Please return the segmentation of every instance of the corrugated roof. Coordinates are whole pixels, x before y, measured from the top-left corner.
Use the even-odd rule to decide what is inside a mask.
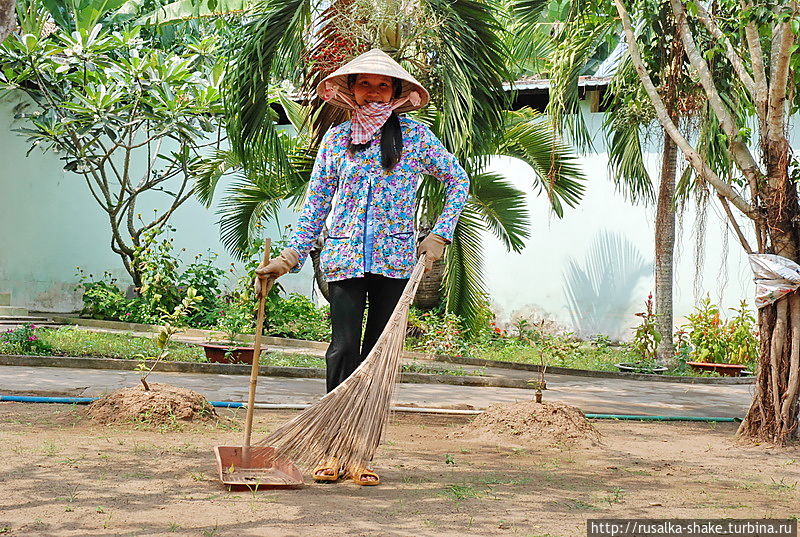
[[[504,86],[506,89],[525,90],[545,90],[550,88],[550,80],[533,76],[529,77],[524,77],[512,83],[505,83]],[[612,76],[581,76],[578,80],[578,87],[595,87],[606,86],[611,82]]]

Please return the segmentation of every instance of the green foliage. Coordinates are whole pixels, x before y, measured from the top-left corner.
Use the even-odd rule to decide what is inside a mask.
[[[209,251],[208,254],[198,254],[193,262],[189,264],[177,278],[177,286],[182,289],[193,288],[203,299],[189,314],[187,321],[188,325],[197,327],[212,326],[218,310],[223,303],[221,296],[223,280],[226,274],[224,270],[214,265],[218,255]]]
[[[86,274],[79,268],[80,286],[83,290],[83,308],[80,315],[92,318],[106,320],[114,320],[137,323],[149,323],[154,322],[156,318],[146,302],[139,298],[127,298],[117,284],[117,280],[109,273],[105,272],[100,280],[94,280],[93,274]]]
[[[52,347],[40,338],[38,333],[40,329],[35,325],[31,323],[25,323],[24,325],[15,329],[10,329],[4,333],[0,334],[0,341],[4,353],[32,355],[49,355],[52,351]]]
[[[161,326],[155,341],[159,351],[158,355],[154,356],[137,355],[139,362],[135,370],[140,373],[140,379],[146,391],[150,389],[146,381],[147,378],[159,362],[165,359],[169,356],[168,346],[173,336],[180,331],[180,327],[185,325],[186,319],[189,313],[197,304],[203,300],[203,297],[197,294],[193,288],[188,288],[184,299],[170,312],[164,310],[160,318]],[[151,360],[152,364],[148,367],[147,360]]]
[[[0,95],[25,96],[15,110],[23,126],[15,130],[25,137],[31,151],[37,148],[57,154],[64,161],[64,169],[84,180],[92,197],[109,218],[112,250],[121,257],[132,278],[139,284],[137,268],[132,256],[141,245],[142,235],[168,221],[172,214],[192,195],[190,167],[208,145],[218,145],[219,122],[223,109],[220,91],[224,62],[217,50],[218,34],[186,33],[179,39],[160,41],[148,28],[123,22],[131,17],[116,17],[121,0],[53,2],[46,0],[42,9],[21,10],[28,14],[22,27],[34,33],[11,34],[0,46]],[[151,221],[137,221],[137,205],[144,196],[157,207]],[[57,27],[47,32],[37,31],[52,15]],[[42,5],[32,0],[32,6]]]
[[[241,301],[234,296],[229,296],[223,301],[221,307],[216,313],[217,315],[213,330],[220,332],[224,335],[226,343],[233,344],[239,342],[242,334],[252,334],[254,330],[255,320],[255,308],[254,303]]]
[[[180,300],[180,293],[176,286],[179,262],[172,254],[174,238],[169,237],[159,238],[163,234],[176,231],[171,227],[163,227],[159,226],[146,231],[143,235],[142,245],[134,249],[134,261],[141,275],[142,284],[138,292],[153,313],[160,309],[169,311],[174,310]]]
[[[188,325],[196,327],[208,327],[213,325],[221,305],[221,280],[225,272],[212,264],[216,254],[196,256],[195,261],[181,271],[181,261],[173,255],[173,240],[167,234],[175,229],[167,226],[159,226],[144,232],[142,244],[134,250],[133,262],[138,268],[142,281],[138,297],[126,298],[110,273],[106,272],[100,280],[92,280],[93,276],[84,274],[79,268],[80,281],[84,291],[82,314],[93,318],[140,323],[157,323],[165,312],[172,312],[179,305],[186,290],[192,287],[203,299],[188,312]]]
[[[291,293],[286,299],[272,294],[266,305],[266,319],[267,333],[274,336],[319,341],[330,341],[331,333],[329,306],[318,307],[309,298],[297,293]]]
[[[738,308],[730,308],[736,315],[728,321],[721,318],[720,308],[711,302],[710,298],[706,296],[695,309],[694,313],[687,316],[688,323],[683,327],[688,335],[688,343],[691,347],[690,356],[693,361],[717,363],[753,364],[757,358],[759,350],[758,339],[755,333],[755,319],[746,302],[742,301]]]
[[[654,306],[652,292],[645,302],[645,311],[634,314],[642,318],[641,323],[633,330],[635,330],[631,346],[637,356],[646,361],[655,361],[657,356],[657,347],[661,340],[661,336],[657,329],[656,322],[657,316],[653,310]]]
[[[430,354],[454,355],[459,356],[463,354],[466,346],[463,336],[460,319],[452,313],[439,314],[431,312],[420,313],[416,310],[411,310],[414,312],[408,322],[419,330],[421,334],[414,348]]]

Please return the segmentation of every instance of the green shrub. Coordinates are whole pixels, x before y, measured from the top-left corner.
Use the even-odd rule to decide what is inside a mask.
[[[657,329],[656,322],[657,316],[654,312],[653,296],[651,292],[645,302],[645,311],[634,314],[642,319],[641,323],[635,328],[633,340],[631,343],[631,348],[642,360],[647,361],[655,362],[657,357],[657,348],[661,340],[661,335]]]
[[[7,332],[0,334],[0,340],[3,344],[3,352],[28,355],[48,355],[52,352],[52,348],[48,344],[41,340],[36,331],[40,330],[35,324],[27,323],[16,329],[9,329]]]
[[[717,363],[733,363],[742,364],[755,362],[758,356],[758,339],[755,332],[755,318],[748,307],[746,301],[742,301],[738,308],[729,308],[737,314],[727,322],[721,318],[720,308],[711,302],[709,296],[701,300],[694,313],[687,316],[689,322],[682,327],[688,335],[689,355],[693,361]],[[682,340],[682,353],[686,353],[685,344]]]
[[[452,313],[437,313],[432,311],[421,313],[415,310],[409,323],[416,328],[418,335],[413,348],[431,354],[462,355],[466,347],[460,318]]]
[[[286,299],[272,293],[266,305],[266,333],[274,336],[319,341],[330,341],[331,334],[329,306],[317,307],[308,297],[297,293],[291,293]]]

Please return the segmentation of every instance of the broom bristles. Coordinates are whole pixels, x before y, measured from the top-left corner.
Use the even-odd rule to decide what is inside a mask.
[[[403,350],[407,323],[407,314],[424,271],[424,256],[418,262],[386,326],[372,350],[351,376],[333,390],[293,419],[254,445],[274,447],[278,456],[287,458],[301,468],[310,469],[318,463],[335,459],[343,469],[356,469],[371,461],[380,443],[389,414],[392,395],[399,373],[399,360]]]

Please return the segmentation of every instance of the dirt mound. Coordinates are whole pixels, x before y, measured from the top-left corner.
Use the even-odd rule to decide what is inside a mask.
[[[577,407],[555,402],[546,402],[540,403],[530,400],[513,403],[493,405],[458,432],[454,433],[451,437],[489,442],[510,443],[521,445],[538,444],[551,444],[556,442],[594,445],[600,443],[600,434],[591,424]]]
[[[162,384],[150,383],[150,391],[145,391],[141,385],[122,389],[110,393],[89,405],[86,413],[94,420],[102,424],[118,424],[136,422],[158,426],[175,424],[180,421],[203,422],[216,421],[217,417],[214,409],[203,396],[193,390]]]

